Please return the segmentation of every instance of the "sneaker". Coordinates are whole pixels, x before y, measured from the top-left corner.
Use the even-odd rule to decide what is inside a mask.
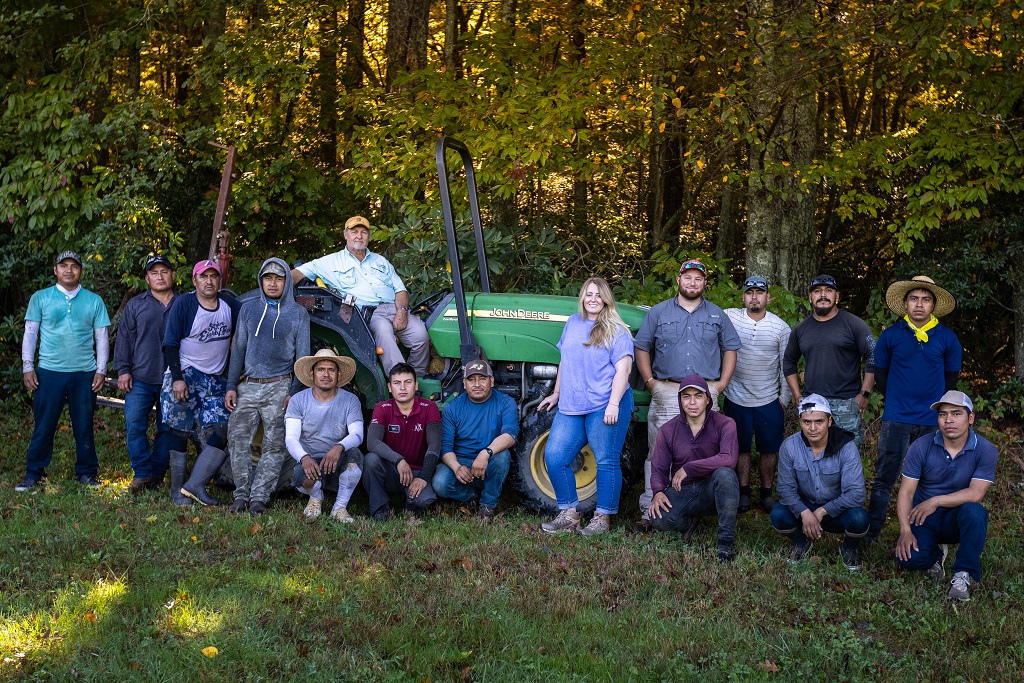
[[[38,479],[27,477],[22,481],[16,485],[15,490],[17,492],[25,492],[30,491],[40,485],[42,479]]]
[[[390,514],[389,510],[382,510],[384,511],[379,511],[373,514],[371,517],[375,522],[386,522],[390,518]]]
[[[85,474],[76,476],[76,481],[80,484],[84,486],[92,488],[96,488],[100,487],[100,483],[95,475],[90,475]]]
[[[252,501],[249,505],[249,512],[251,516],[258,516],[264,513],[266,509],[266,503],[259,501]]]
[[[248,506],[248,501],[244,499],[235,499],[231,504],[228,509],[228,513],[233,514],[238,514],[244,512]]]
[[[575,508],[561,510],[553,520],[542,524],[541,528],[545,532],[554,534],[555,533],[569,532],[576,533],[580,531],[580,516]]]
[[[330,517],[336,521],[342,523],[354,523],[354,518],[350,515],[345,507],[341,507],[333,510]]]
[[[741,513],[749,511],[751,507],[751,496],[748,494],[744,494],[740,493],[739,502],[738,506],[737,511]]]
[[[859,554],[858,550],[859,542],[849,545],[845,543],[841,544],[840,549],[840,555],[844,565],[852,572],[860,571]]]
[[[646,517],[642,517],[634,524],[633,529],[634,533],[641,534],[645,534],[650,533],[653,529],[650,519]]]
[[[134,495],[141,495],[152,479],[149,477],[134,477],[128,485],[128,490]]]
[[[480,504],[477,511],[477,517],[487,523],[491,522],[494,518],[495,514],[495,508],[491,506],[483,504]]]
[[[593,536],[603,534],[610,531],[610,515],[598,512],[596,512],[589,523],[579,532],[585,536]]]
[[[961,571],[955,573],[951,582],[951,587],[947,595],[948,599],[960,601],[970,601],[970,589],[972,582],[970,575],[966,571]]]
[[[798,562],[806,556],[811,550],[814,544],[808,539],[805,538],[801,541],[795,541],[788,558],[788,562],[791,564]]]
[[[310,520],[315,520],[321,516],[322,510],[322,499],[318,499],[310,498],[308,503],[303,512],[303,515]]]
[[[948,544],[940,544],[941,556],[930,568],[925,571],[926,575],[936,581],[940,582],[944,580],[944,563],[946,560],[948,553]]]

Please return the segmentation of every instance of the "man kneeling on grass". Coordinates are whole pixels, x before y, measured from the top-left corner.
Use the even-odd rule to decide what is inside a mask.
[[[418,386],[414,367],[404,362],[393,365],[389,373],[388,387],[392,398],[376,404],[367,432],[366,446],[367,450],[362,481],[369,498],[370,515],[374,520],[383,521],[389,516],[389,493],[405,493],[405,509],[419,514],[437,500],[430,482],[438,460],[442,433],[440,413],[435,402],[415,396]]]
[[[774,528],[792,541],[793,545],[789,560],[796,563],[811,550],[813,540],[820,538],[823,531],[846,534],[840,549],[841,559],[851,572],[859,569],[859,542],[868,532],[869,520],[866,510],[862,507],[865,497],[865,484],[860,456],[852,433],[833,425],[830,403],[820,395],[812,394],[802,399],[798,405],[801,431],[788,437],[780,448],[778,471],[778,492],[780,501],[771,510],[771,522]]]
[[[952,569],[953,575],[948,597],[955,600],[969,601],[971,584],[981,579],[980,557],[987,537],[988,512],[980,503],[994,480],[998,456],[996,447],[971,429],[975,419],[972,400],[960,391],[948,391],[930,408],[938,413],[938,431],[914,441],[908,450],[902,473],[902,480],[897,502],[897,514],[900,530],[895,554],[903,568],[923,571],[940,582],[944,577],[944,563],[950,543],[959,543]]]
[[[712,410],[712,397],[707,381],[695,373],[681,380],[678,395],[680,414],[667,422],[658,431],[652,457],[651,487],[655,492],[649,510],[652,527],[660,531],[676,530],[682,533],[684,542],[688,542],[702,516],[718,515],[717,555],[720,562],[732,562],[739,493],[738,478],[734,470],[738,457],[737,429],[733,419]]]
[[[358,399],[350,392],[339,390],[353,379],[356,367],[353,359],[336,355],[329,349],[321,349],[314,355],[301,358],[294,365],[295,376],[309,388],[296,394],[289,402],[285,416],[285,442],[288,452],[300,465],[294,469],[293,483],[299,491],[308,495],[310,499],[303,513],[308,520],[316,520],[321,514],[324,488],[337,488],[338,494],[330,516],[337,521],[350,524],[353,520],[347,510],[347,505],[360,479],[363,457],[358,448],[363,438],[363,417]]]

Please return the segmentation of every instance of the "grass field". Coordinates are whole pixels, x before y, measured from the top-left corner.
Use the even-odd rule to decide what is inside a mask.
[[[61,431],[48,485],[34,494],[17,494],[32,418],[24,413],[7,414],[0,425],[0,679],[78,681],[253,681],[292,680],[389,681],[1020,681],[1024,675],[1024,543],[1021,536],[1024,475],[1019,447],[1004,448],[997,483],[986,500],[993,513],[982,581],[969,604],[944,601],[947,586],[900,572],[889,554],[895,526],[863,557],[864,571],[850,574],[838,561],[838,538],[818,542],[811,560],[790,567],[785,560],[787,545],[760,511],[740,516],[736,562],[724,567],[714,560],[712,522],[706,519],[689,547],[670,535],[632,536],[634,493],[627,493],[613,533],[594,539],[546,536],[538,527],[542,520],[517,506],[509,494],[493,526],[483,526],[453,505],[440,505],[422,522],[401,517],[380,525],[366,519],[365,495],[359,491],[351,508],[358,522],[345,528],[324,517],[315,524],[303,523],[299,499],[277,500],[261,518],[231,517],[222,509],[176,508],[163,493],[131,497],[121,415],[106,411],[96,429],[103,487],[88,491],[71,482],[73,447],[70,431]]]

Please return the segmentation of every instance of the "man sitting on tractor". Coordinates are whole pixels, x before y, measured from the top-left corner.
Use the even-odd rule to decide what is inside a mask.
[[[447,404],[442,415],[442,463],[438,465],[432,483],[436,495],[466,502],[475,501],[479,495],[478,516],[486,522],[492,521],[501,490],[511,464],[509,449],[514,445],[519,433],[518,413],[515,401],[504,393],[493,391],[494,383],[493,372],[487,360],[474,360],[464,366],[464,392]]]
[[[410,350],[409,362],[420,376],[426,372],[429,360],[429,339],[425,325],[418,317],[410,314],[410,305],[408,292],[391,263],[385,258],[368,250],[370,239],[370,223],[363,216],[354,216],[346,221],[344,231],[346,245],[344,249],[304,264],[291,272],[293,281],[297,284],[306,278],[315,281],[318,277],[332,290],[344,295],[354,295],[356,306],[361,310],[368,307],[373,309],[369,322],[376,344],[383,352],[381,359],[386,373],[403,359],[397,345],[396,337]]]

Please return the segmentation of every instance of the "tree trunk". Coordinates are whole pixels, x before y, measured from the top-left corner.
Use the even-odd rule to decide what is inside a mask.
[[[817,147],[818,133],[815,83],[806,67],[791,53],[776,53],[772,47],[787,42],[779,31],[780,17],[787,22],[806,10],[801,0],[751,0],[747,7],[758,26],[758,38],[753,49],[751,107],[758,129],[758,138],[750,149],[750,180],[748,186],[747,247],[746,256],[747,272],[760,274],[793,291],[802,291],[819,266],[818,237],[815,219],[815,189],[812,183],[805,183],[797,171],[813,162]]]
[[[446,0],[445,35],[443,52],[444,66],[447,73],[452,80],[459,80],[462,76],[461,54],[459,48],[460,31],[462,10],[458,0]]]
[[[719,261],[729,261],[731,274],[737,274],[737,266],[742,257],[742,249],[743,239],[740,212],[742,195],[745,190],[740,182],[723,183],[719,220],[719,227],[716,243],[715,258]],[[725,155],[731,161],[734,168],[739,166],[740,152]]]
[[[415,90],[411,85],[396,86],[396,81],[399,76],[425,68],[427,63],[427,50],[428,24],[430,5],[429,0],[389,0],[388,9],[385,53],[387,61],[385,87],[388,92],[411,92]]]
[[[338,120],[337,104],[338,98],[337,38],[338,16],[336,7],[328,6],[319,21],[320,43],[318,66],[318,89],[320,101],[319,124],[319,154],[321,162],[325,168],[332,169],[337,166]]]

